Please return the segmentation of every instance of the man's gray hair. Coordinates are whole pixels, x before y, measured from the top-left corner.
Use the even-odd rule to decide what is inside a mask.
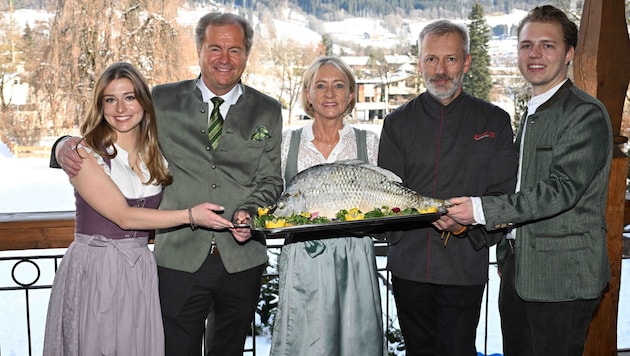
[[[254,34],[252,26],[244,17],[230,13],[209,13],[200,18],[197,24],[195,31],[196,46],[199,51],[206,35],[206,27],[213,25],[217,26],[228,25],[236,25],[242,28],[244,35],[246,54],[249,55],[253,44]]]
[[[466,56],[470,53],[470,40],[467,28],[463,25],[454,23],[452,21],[444,19],[440,19],[432,22],[425,26],[420,33],[418,43],[418,55],[420,56],[422,49],[421,44],[425,37],[431,35],[435,35],[440,36],[452,33],[458,33],[463,40],[463,49]]]

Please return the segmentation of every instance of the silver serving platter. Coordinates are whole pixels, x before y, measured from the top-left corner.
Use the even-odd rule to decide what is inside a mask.
[[[266,238],[283,238],[292,237],[299,234],[309,236],[302,236],[301,240],[321,239],[338,236],[364,236],[374,232],[384,232],[390,230],[396,230],[414,228],[425,227],[438,219],[445,212],[438,212],[435,213],[399,215],[348,221],[333,221],[325,223],[300,225],[274,228],[255,227],[252,222],[251,230],[264,234]]]

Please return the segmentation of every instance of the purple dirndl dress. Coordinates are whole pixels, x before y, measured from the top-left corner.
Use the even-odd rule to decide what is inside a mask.
[[[147,246],[150,231],[135,231],[123,230],[96,212],[76,193],[76,216],[75,239],[66,252],[56,273],[49,302],[45,333],[43,354],[64,356],[103,355],[124,355],[129,356],[164,355],[164,336],[158,290],[157,266],[152,252]],[[161,199],[161,188],[159,193],[141,198],[127,199],[130,206],[157,208]]]

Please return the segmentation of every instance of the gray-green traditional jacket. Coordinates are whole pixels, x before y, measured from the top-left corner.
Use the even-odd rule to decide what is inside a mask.
[[[547,102],[541,105],[533,115],[524,117],[527,121],[523,148],[520,191],[515,194],[481,197],[488,230],[516,226],[516,289],[521,298],[531,301],[570,301],[580,299],[591,299],[599,296],[610,278],[606,238],[606,210],[608,179],[612,156],[612,136],[609,116],[603,104],[567,81]],[[500,267],[507,251],[507,244],[505,240],[498,245],[497,252]],[[517,148],[522,138],[522,128],[517,135]]]
[[[257,207],[271,205],[276,201],[283,189],[280,155],[282,132],[281,106],[278,101],[243,84],[243,92],[237,103],[231,106],[224,122],[223,131],[217,150],[212,150],[207,134],[209,106],[204,102],[194,79],[157,86],[153,90],[153,99],[156,110],[159,146],[168,162],[174,182],[163,190],[161,209],[185,209],[202,202],[211,202],[225,206],[224,217],[230,221],[235,210],[243,209],[254,213]],[[187,225],[175,228],[161,230],[156,233],[154,253],[159,266],[189,272],[198,270],[208,254],[213,236],[216,240],[224,266],[229,273],[239,272],[266,263],[267,259],[266,243],[262,237],[254,238],[243,244],[237,242],[229,231],[217,231],[201,228],[194,231]],[[251,138],[259,126],[268,129],[269,137],[261,141]]]

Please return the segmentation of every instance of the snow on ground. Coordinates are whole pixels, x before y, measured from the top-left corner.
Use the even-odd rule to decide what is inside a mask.
[[[54,18],[55,13],[48,12],[40,10],[30,9],[19,9],[13,11],[13,16],[7,11],[0,13],[0,17],[3,21],[7,23],[12,23],[18,31],[22,31],[27,25],[32,28],[38,22],[46,22]]]
[[[0,158],[0,213],[58,211],[74,211],[74,200],[73,191],[66,174],[61,169],[52,169],[48,167],[48,159],[42,158]]]

